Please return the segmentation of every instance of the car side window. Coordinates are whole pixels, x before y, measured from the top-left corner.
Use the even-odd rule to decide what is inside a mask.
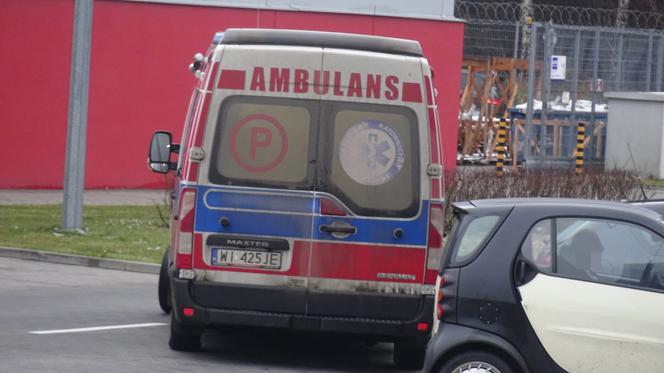
[[[662,290],[664,286],[661,282],[664,264],[663,250],[664,246],[664,239],[645,228],[633,224],[605,219],[571,218],[558,218],[556,222],[556,273],[566,277],[615,285],[624,285]]]
[[[541,272],[548,273],[552,273],[552,219],[548,219],[539,222],[533,226],[521,247],[521,251],[522,255],[538,268]]]
[[[483,245],[496,226],[500,219],[500,216],[494,215],[489,215],[476,218],[469,223],[462,235],[461,240],[456,249],[453,256],[453,263],[461,263],[473,256]]]

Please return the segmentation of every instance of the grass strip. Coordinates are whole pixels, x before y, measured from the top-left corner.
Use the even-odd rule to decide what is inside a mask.
[[[119,259],[153,263],[160,263],[161,257],[169,242],[169,231],[160,218],[155,206],[84,206],[83,218],[86,234],[58,233],[62,217],[62,205],[0,205],[0,246],[40,250],[104,258]]]
[[[660,187],[664,187],[664,179],[644,179],[643,181],[644,185],[649,186]]]

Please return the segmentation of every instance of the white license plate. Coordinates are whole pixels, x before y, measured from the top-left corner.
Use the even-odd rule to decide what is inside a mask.
[[[212,264],[215,265],[230,266],[249,267],[269,269],[277,269],[281,267],[282,256],[282,252],[272,252],[254,251],[242,250],[220,249],[212,249]]]

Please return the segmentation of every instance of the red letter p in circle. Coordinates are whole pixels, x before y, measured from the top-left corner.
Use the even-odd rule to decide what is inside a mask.
[[[249,157],[252,159],[256,159],[256,151],[258,147],[265,147],[269,146],[272,142],[272,134],[270,130],[266,128],[262,127],[251,127]]]
[[[230,143],[230,149],[232,157],[237,164],[248,172],[255,173],[267,172],[278,166],[284,159],[286,155],[288,147],[288,140],[286,131],[282,124],[277,121],[274,117],[264,114],[250,114],[234,125],[231,132]],[[243,137],[239,134],[243,132]],[[270,155],[266,157],[266,152]]]

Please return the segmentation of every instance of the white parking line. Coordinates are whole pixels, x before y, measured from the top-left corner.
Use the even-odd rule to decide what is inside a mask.
[[[75,333],[85,332],[120,329],[138,328],[158,326],[169,325],[166,323],[144,323],[142,324],[132,324],[120,325],[102,326],[82,328],[67,329],[53,330],[33,331],[29,331],[30,334],[46,335],[47,334]]]

